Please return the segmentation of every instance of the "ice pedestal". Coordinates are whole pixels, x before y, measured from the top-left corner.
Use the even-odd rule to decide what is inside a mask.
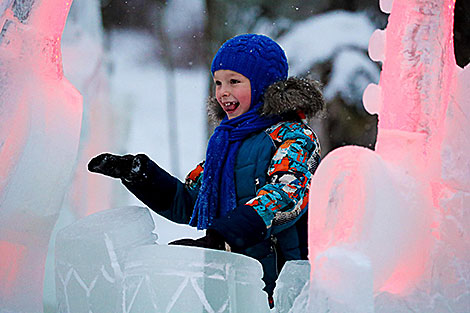
[[[81,313],[100,312],[118,312],[118,304],[120,303],[121,285],[123,277],[123,262],[130,249],[139,246],[155,243],[156,237],[152,232],[154,228],[153,220],[148,209],[137,207],[125,207],[99,212],[81,219],[58,232],[56,240],[56,287],[58,307],[59,312]]]
[[[372,268],[368,257],[356,251],[341,247],[334,247],[318,255],[313,262],[315,270],[313,273],[314,277],[312,281],[308,279],[310,271],[310,265],[308,261],[288,261],[279,275],[274,293],[275,297],[275,304],[274,312],[283,313],[316,312],[321,313],[327,312],[338,313],[348,312],[353,313],[373,313],[374,309],[372,281],[373,277]]]
[[[215,250],[192,247],[156,245],[158,246],[144,246],[133,249],[128,255],[124,271],[124,276],[122,308],[119,312],[166,312],[170,313],[185,312],[254,312],[261,313],[269,311],[266,293],[262,291],[263,285],[261,264],[254,259],[238,254]]]
[[[274,312],[279,313],[322,312],[341,312],[370,313],[374,312],[373,291],[372,281],[373,276],[370,261],[365,255],[343,247],[333,247],[323,253],[319,254],[313,262],[315,270],[312,285],[310,281],[310,262],[301,260],[286,262],[278,278],[274,292],[274,299],[275,303]]]

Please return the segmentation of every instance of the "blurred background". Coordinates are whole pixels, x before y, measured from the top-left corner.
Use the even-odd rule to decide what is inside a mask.
[[[145,153],[170,173],[182,180],[195,165],[205,158],[205,147],[215,126],[208,123],[205,109],[206,101],[213,89],[209,68],[213,56],[224,41],[238,34],[252,32],[265,34],[276,40],[285,49],[290,67],[289,75],[309,77],[320,81],[327,105],[322,115],[309,122],[319,137],[324,158],[332,149],[346,145],[358,145],[374,149],[377,129],[377,116],[368,114],[362,106],[362,94],[368,83],[379,83],[381,64],[371,61],[367,53],[369,39],[375,29],[385,29],[388,16],[379,10],[379,0],[241,0],[237,1],[211,0],[74,0],[62,39],[64,74],[84,96],[83,124],[74,178],[64,204],[55,232],[82,217],[102,210],[129,205],[144,206],[116,180],[90,173],[86,169],[86,165],[93,156],[105,152],[120,154]],[[470,62],[470,0],[457,0],[455,14],[455,52],[458,65],[462,67]],[[168,221],[154,214],[158,243],[163,244],[176,238],[201,236],[200,232]],[[45,312],[55,312],[55,294],[53,264],[54,234],[51,240],[44,294]]]
[[[357,144],[372,147],[375,140],[376,117],[368,115],[363,109],[361,101],[363,89],[371,82],[378,82],[380,65],[370,61],[367,55],[368,38],[373,30],[385,27],[387,18],[379,9],[377,0],[330,1],[332,0],[298,1],[247,0],[239,1],[209,0],[181,0],[165,1],[133,0],[129,1],[113,0],[105,0],[100,4],[105,32],[112,37],[116,32],[129,30],[148,35],[151,39],[151,45],[148,57],[153,57],[169,71],[174,72],[182,70],[201,70],[207,72],[207,95],[212,89],[209,68],[213,56],[223,42],[237,34],[253,32],[263,33],[280,42],[286,51],[291,67],[290,75],[308,76],[322,82],[328,103],[325,118],[315,123],[322,133],[321,140],[324,155],[336,147],[348,144]],[[210,135],[212,129],[209,124],[206,129],[206,138]]]
[[[322,118],[310,122],[321,138],[323,155],[340,146],[352,144],[373,148],[375,142],[377,117],[367,114],[362,105],[362,92],[370,82],[378,83],[381,64],[372,62],[367,55],[368,42],[371,32],[378,28],[383,29],[386,25],[388,16],[379,10],[379,0],[325,0],[307,1],[245,0],[237,1],[215,0],[127,0],[101,0],[102,19],[106,40],[106,48],[112,50],[120,32],[133,32],[147,38],[147,61],[153,60],[165,68],[167,84],[161,88],[173,97],[180,92],[174,82],[174,75],[181,71],[189,70],[207,72],[205,97],[213,91],[209,69],[212,57],[223,42],[237,34],[253,32],[266,34],[281,43],[286,51],[291,68],[290,75],[305,76],[321,81],[327,102],[326,111]],[[469,1],[457,1],[456,15],[457,27],[456,37],[458,52],[457,58],[461,66],[469,62],[469,27],[458,27],[470,14]],[[172,156],[172,169],[179,175],[183,175],[180,171],[181,156]],[[206,139],[212,134],[213,126],[207,124],[205,130]],[[186,105],[195,105],[193,100]],[[167,105],[172,105],[170,98]]]

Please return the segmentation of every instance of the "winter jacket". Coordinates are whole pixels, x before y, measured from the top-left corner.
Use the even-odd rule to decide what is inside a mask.
[[[307,258],[307,217],[309,182],[320,160],[320,147],[318,139],[314,133],[301,117],[305,113],[310,115],[318,109],[311,106],[319,105],[317,101],[322,101],[321,96],[311,81],[293,78],[277,83],[269,87],[265,94],[265,104],[262,109],[262,114],[277,114],[283,117],[282,121],[258,133],[251,135],[242,142],[237,155],[234,168],[235,188],[238,206],[253,208],[252,213],[259,215],[264,223],[265,231],[262,238],[253,238],[254,245],[245,246],[235,251],[259,260],[264,270],[265,291],[272,296],[278,274],[284,262],[290,260]],[[124,185],[155,212],[177,223],[189,223],[202,181],[204,173],[204,162],[200,163],[186,178],[184,183],[168,177],[166,173],[149,159],[144,177],[136,181],[124,181]],[[222,223],[215,229],[223,235],[228,243],[235,243],[240,239],[229,230],[231,225]],[[208,104],[211,118],[221,118],[225,114],[214,98]],[[250,233],[248,222],[238,222],[237,229],[246,227],[246,233]],[[166,190],[174,190],[174,192],[158,192],[164,184]]]

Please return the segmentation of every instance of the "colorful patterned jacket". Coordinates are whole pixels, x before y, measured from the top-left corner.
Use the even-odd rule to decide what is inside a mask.
[[[265,130],[263,135],[270,139],[269,146],[262,144],[263,139],[256,135],[244,142],[237,158],[237,163],[235,167],[237,205],[246,204],[252,207],[262,218],[268,230],[268,234],[277,233],[294,224],[307,210],[309,185],[310,179],[319,163],[321,153],[318,139],[314,132],[304,121],[283,121]],[[204,161],[186,176],[185,187],[196,196],[201,186],[204,169]],[[256,168],[266,169],[261,173],[250,172],[243,169],[251,163]],[[252,189],[251,193],[245,189]]]

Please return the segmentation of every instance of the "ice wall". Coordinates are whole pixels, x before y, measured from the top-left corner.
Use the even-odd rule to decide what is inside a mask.
[[[377,143],[375,152],[364,148],[350,146],[335,150],[324,159],[312,180],[309,214],[309,247],[312,272],[309,292],[309,309],[313,312],[335,311],[348,312],[467,312],[470,307],[470,252],[469,246],[470,210],[470,140],[466,129],[469,122],[469,66],[464,71],[458,68],[454,60],[452,35],[454,0],[421,1],[417,0],[383,1],[379,2],[383,11],[390,14],[387,30],[377,30],[370,39],[369,53],[372,59],[384,63],[379,85],[369,85],[364,94],[364,105],[368,111],[379,115]],[[352,297],[356,290],[368,291]]]
[[[72,1],[50,0],[46,1],[2,1],[0,7],[0,24],[2,28],[0,36],[0,309],[4,312],[42,312],[42,297],[44,266],[50,234],[58,215],[65,191],[68,186],[78,146],[82,110],[81,97],[77,90],[63,77],[60,40],[68,12]]]

